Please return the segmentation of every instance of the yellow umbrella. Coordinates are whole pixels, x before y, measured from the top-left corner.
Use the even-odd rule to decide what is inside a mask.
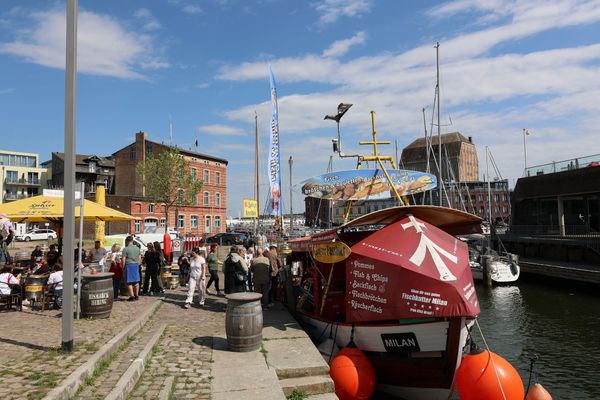
[[[60,197],[45,196],[41,195],[7,203],[0,204],[0,214],[5,214],[12,222],[62,222],[63,218],[64,204],[64,199]],[[134,220],[135,218],[129,215],[89,200],[84,200],[84,220],[103,221],[119,221]],[[76,206],[74,212],[77,219],[80,213],[79,206]]]

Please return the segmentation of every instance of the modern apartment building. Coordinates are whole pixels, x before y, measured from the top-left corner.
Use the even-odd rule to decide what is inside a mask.
[[[46,178],[46,168],[40,167],[39,160],[39,155],[35,153],[21,152],[6,150],[0,150],[0,203],[11,201],[34,196],[41,194]]]

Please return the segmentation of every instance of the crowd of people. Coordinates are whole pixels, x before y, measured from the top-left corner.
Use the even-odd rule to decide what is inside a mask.
[[[224,280],[222,289],[219,274],[221,264],[217,255],[218,246],[214,243],[207,247],[202,245],[182,254],[178,259],[180,286],[187,286],[187,296],[184,307],[189,309],[196,296],[199,307],[204,306],[207,294],[221,296],[232,293],[252,291],[262,294],[262,307],[266,310],[273,306],[281,262],[277,256],[277,247],[273,245],[267,248],[256,248],[256,254],[253,248],[234,245],[222,264]],[[75,270],[79,267],[85,272],[96,273],[86,265],[94,264],[99,272],[112,272],[114,299],[118,300],[122,285],[127,287],[128,301],[137,301],[140,295],[153,295],[165,292],[160,277],[162,268],[169,264],[159,242],[149,243],[143,257],[139,247],[134,244],[132,236],[127,236],[124,249],[115,242],[107,252],[99,240],[95,241],[94,247],[86,252],[83,248],[76,247],[74,254]],[[27,275],[47,276],[46,290],[56,294],[57,300],[55,306],[60,308],[63,288],[63,256],[53,243],[45,253],[38,244],[31,253],[30,266],[15,274],[11,265],[5,262],[0,272],[0,294],[10,294],[20,290],[23,277]],[[146,273],[141,274],[143,265]],[[209,291],[214,284],[214,292]]]

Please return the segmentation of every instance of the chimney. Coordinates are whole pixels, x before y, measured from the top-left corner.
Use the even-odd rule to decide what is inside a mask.
[[[472,136],[469,136],[468,139],[469,143],[473,143]]]

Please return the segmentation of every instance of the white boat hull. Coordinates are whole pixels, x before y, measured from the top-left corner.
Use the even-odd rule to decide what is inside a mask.
[[[460,364],[467,338],[467,330],[465,326],[465,319],[461,317],[456,340],[449,341],[450,321],[437,321],[391,325],[373,324],[356,325],[354,329],[354,343],[369,357],[376,372],[379,390],[407,400],[448,400],[455,372]],[[352,332],[352,325],[317,319],[299,312],[298,317],[307,332],[319,348],[327,362],[339,349],[348,345]],[[454,365],[446,370],[435,371],[436,375],[446,374],[448,378],[445,387],[427,387],[427,371],[411,371],[421,377],[422,383],[412,386],[413,380],[404,378],[402,371],[406,364],[419,360],[442,360],[443,354],[449,354],[448,360],[455,360]],[[414,337],[414,343],[407,339],[407,346],[413,350],[416,343],[419,351],[408,351],[403,354],[396,353],[397,347],[405,344],[396,339],[384,339],[394,337]],[[385,371],[380,371],[382,358],[384,359]],[[454,343],[453,348],[448,348],[450,342]],[[398,372],[397,376],[392,375],[396,369]]]
[[[490,274],[492,282],[497,284],[514,282],[518,280],[520,275],[520,266],[516,263],[512,264],[508,261],[502,260],[492,260],[490,263]],[[473,279],[476,281],[483,281],[484,278],[483,273],[483,268],[478,262],[471,262],[471,270],[473,274]]]

